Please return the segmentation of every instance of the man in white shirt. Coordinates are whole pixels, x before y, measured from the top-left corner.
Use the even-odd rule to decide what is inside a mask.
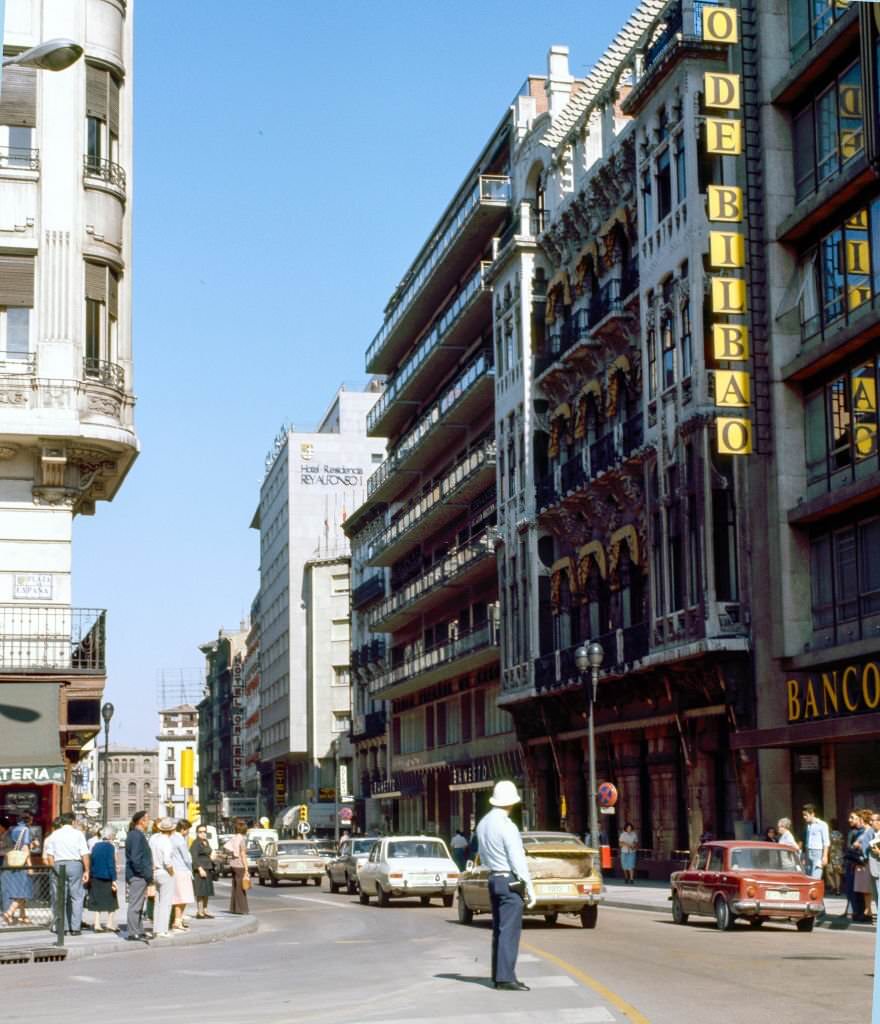
[[[514,783],[505,780],[497,783],[489,802],[494,808],[479,822],[477,834],[480,863],[491,871],[488,881],[493,923],[492,960],[492,976],[496,990],[527,991],[529,987],[517,980],[515,970],[522,924],[524,902],[530,909],[535,903],[535,894],[519,830],[508,816],[521,799]],[[518,880],[525,884],[526,896],[522,896],[510,886]]]
[[[64,867],[66,875],[66,893],[65,906],[60,916],[69,934],[76,936],[81,934],[85,887],[89,879],[90,855],[83,832],[73,826],[74,815],[67,813],[60,816],[60,826],[51,833],[44,843],[43,852],[43,862],[57,868]],[[51,877],[52,903],[55,909],[57,882],[54,871]]]
[[[830,848],[830,836],[828,825],[817,816],[815,807],[811,804],[805,804],[802,809],[803,819],[806,825],[804,848],[805,868],[806,874],[815,879],[821,879],[825,868],[828,863]]]

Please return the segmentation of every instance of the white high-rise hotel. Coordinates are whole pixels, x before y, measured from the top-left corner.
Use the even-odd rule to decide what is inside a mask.
[[[4,69],[0,91],[0,678],[27,704],[36,682],[60,684],[58,730],[55,734],[55,768],[76,762],[82,744],[98,730],[105,670],[103,610],[71,609],[71,552],[73,516],[94,514],[98,502],[113,499],[138,452],[133,420],[131,336],[132,0],[6,0],[2,49],[7,57],[51,38],[69,38],[84,47],[83,58],[57,74],[13,65]],[[52,810],[40,793],[39,815],[48,819]],[[30,679],[27,693],[18,684]]]

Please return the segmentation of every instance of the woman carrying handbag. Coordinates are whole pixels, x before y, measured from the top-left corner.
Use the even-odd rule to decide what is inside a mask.
[[[233,877],[230,907],[230,913],[237,914],[249,914],[247,891],[250,887],[250,880],[246,852],[246,842],[247,826],[243,819],[235,819],[234,828],[234,835],[227,841],[225,848],[229,855],[229,864]]]
[[[31,855],[30,846],[32,838],[27,819],[23,817],[11,831],[10,838],[13,844],[6,854],[4,868],[9,869],[2,872],[2,891],[3,919],[7,925],[30,923],[26,910],[27,902],[33,899],[33,883],[29,869],[31,865]]]

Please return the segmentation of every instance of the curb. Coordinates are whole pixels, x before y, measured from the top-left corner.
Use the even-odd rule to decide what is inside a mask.
[[[91,940],[81,944],[67,944],[63,947],[28,947],[23,944],[19,949],[28,954],[27,961],[31,961],[31,955],[36,949],[40,952],[57,951],[57,957],[46,957],[59,962],[65,962],[121,953],[133,953],[137,950],[151,948],[166,949],[210,944],[256,932],[260,926],[256,916],[246,915],[239,920],[231,921],[209,931],[192,929],[184,935],[176,935],[172,938],[159,938],[151,940],[148,945],[130,943],[118,936],[115,941],[104,939],[97,941]],[[7,953],[3,949],[0,953]]]

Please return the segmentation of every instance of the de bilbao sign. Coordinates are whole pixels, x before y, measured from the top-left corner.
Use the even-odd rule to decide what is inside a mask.
[[[868,661],[837,666],[811,675],[800,675],[786,679],[787,718],[789,723],[800,723],[869,712],[880,710],[880,661]]]

